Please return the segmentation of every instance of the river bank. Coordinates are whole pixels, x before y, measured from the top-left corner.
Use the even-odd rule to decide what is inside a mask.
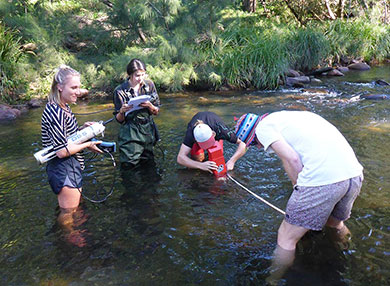
[[[210,2],[201,4],[181,3],[183,10],[172,12],[169,23],[160,23],[161,18],[154,14],[156,10],[144,3],[131,2],[125,5],[138,5],[150,13],[139,18],[130,17],[134,26],[140,29],[136,33],[119,15],[128,12],[114,5],[108,6],[98,0],[82,1],[53,2],[39,1],[33,5],[26,3],[25,10],[11,1],[0,7],[0,29],[5,36],[0,42],[6,52],[2,54],[0,100],[5,103],[14,104],[41,97],[49,92],[51,77],[60,64],[68,64],[81,73],[83,87],[95,94],[99,92],[109,94],[126,76],[126,66],[131,58],[139,58],[147,64],[147,71],[160,92],[179,92],[185,90],[272,90],[284,85],[285,76],[291,68],[306,75],[313,69],[344,66],[351,63],[352,59],[372,65],[384,62],[390,58],[390,40],[389,25],[378,14],[384,7],[377,5],[367,8],[355,3],[348,8],[355,12],[333,20],[325,19],[311,19],[306,10],[299,10],[303,18],[290,14],[295,10],[294,5],[286,7],[284,1],[267,2],[254,13],[242,12],[240,5],[228,5],[227,1],[219,1],[218,5]],[[313,11],[322,8],[311,0]],[[151,25],[138,19],[147,19]],[[273,11],[268,5],[279,8]]]
[[[351,62],[343,66],[321,68],[311,71],[306,74],[300,71],[289,69],[281,83],[282,85],[278,88],[294,88],[298,90],[307,89],[311,87],[317,88],[316,87],[322,84],[321,78],[342,77],[351,72],[365,72],[370,70],[372,68],[368,64],[354,60],[351,60]],[[12,105],[4,104],[0,104],[0,120],[13,120],[25,113],[30,109],[38,108],[46,104],[45,96],[32,99],[23,104]],[[79,100],[88,101],[111,99],[111,95],[107,93],[97,92],[91,92],[82,88]],[[377,93],[365,94],[364,98],[373,100],[390,98],[390,91],[387,93]],[[250,88],[244,89],[239,89],[228,86],[222,86],[216,91],[223,93],[223,92],[240,91],[253,91],[255,90]],[[373,81],[373,85],[384,86],[389,86],[389,79],[385,78],[378,78]],[[191,93],[195,91],[190,88]]]

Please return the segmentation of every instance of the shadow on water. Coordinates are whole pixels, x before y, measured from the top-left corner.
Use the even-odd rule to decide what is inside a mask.
[[[43,166],[37,166],[32,154],[40,149],[40,119],[43,109],[32,110],[13,122],[0,124],[0,227],[2,231],[0,238],[0,285],[6,285],[203,285],[267,285],[278,228],[284,217],[229,180],[215,180],[211,174],[183,168],[177,165],[176,158],[188,122],[196,112],[207,110],[216,112],[230,127],[234,126],[233,117],[248,112],[261,114],[281,110],[308,110],[319,114],[337,126],[350,143],[365,169],[365,182],[347,224],[353,236],[347,249],[335,243],[327,231],[308,233],[298,245],[295,261],[278,284],[283,285],[384,285],[390,284],[390,236],[390,152],[388,147],[390,126],[390,100],[372,101],[356,98],[362,94],[375,93],[389,93],[389,87],[374,85],[377,79],[388,80],[389,67],[380,67],[364,73],[348,73],[345,77],[321,79],[323,83],[304,89],[287,89],[265,92],[256,91],[189,94],[161,94],[163,106],[156,120],[162,139],[155,151],[155,164],[147,164],[137,169],[125,170],[113,169],[111,161],[98,157],[88,162],[84,175],[85,183],[83,188],[86,194],[93,194],[103,187],[109,189],[114,183],[114,192],[104,203],[96,204],[84,200],[76,212],[65,217],[64,222],[60,224],[56,198],[50,190]],[[252,191],[283,210],[293,189],[278,159],[274,156],[251,148],[237,164],[231,175]],[[73,108],[74,112],[83,113],[102,110],[112,105],[81,103]],[[112,116],[110,110],[88,116],[77,116],[79,123],[96,120],[106,120]],[[107,126],[104,141],[116,141],[120,124],[113,122]],[[232,157],[235,146],[225,143],[225,159]]]
[[[130,225],[138,234],[146,238],[152,236],[160,235],[163,231],[159,211],[158,193],[157,191],[159,182],[161,181],[161,176],[154,161],[150,161],[132,168],[122,168],[120,173],[124,191],[120,198],[123,205],[128,214],[128,218],[125,222],[126,225]],[[148,248],[153,247],[154,246],[148,246]]]

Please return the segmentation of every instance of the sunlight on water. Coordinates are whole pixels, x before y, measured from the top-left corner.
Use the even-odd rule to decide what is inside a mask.
[[[377,68],[365,73],[353,73],[341,78],[323,78],[321,84],[312,88],[298,89],[285,89],[263,92],[258,91],[161,94],[161,114],[155,118],[162,138],[156,148],[156,164],[125,172],[114,168],[109,158],[90,156],[84,174],[84,192],[89,195],[115,187],[112,195],[101,205],[84,200],[77,211],[64,219],[75,221],[60,227],[58,222],[59,212],[56,199],[47,182],[45,167],[37,164],[32,154],[40,149],[40,119],[43,108],[31,110],[16,121],[0,124],[0,209],[1,285],[257,285],[266,285],[278,228],[284,216],[257,199],[230,180],[215,180],[212,175],[199,171],[187,170],[177,165],[176,158],[188,122],[196,112],[207,110],[216,112],[230,127],[234,127],[234,118],[248,112],[260,114],[281,110],[308,110],[318,113],[338,127],[352,146],[365,169],[365,180],[362,191],[354,206],[351,219],[347,223],[352,233],[352,240],[346,245],[335,242],[327,232],[311,232],[299,243],[294,264],[280,283],[290,285],[387,285],[390,278],[390,212],[390,151],[388,147],[390,126],[390,101],[383,100],[377,101],[361,100],[359,95],[369,93],[389,93],[388,88],[372,84],[378,77],[385,80],[390,68]],[[231,175],[250,190],[283,210],[293,189],[276,156],[251,148],[237,164]],[[108,100],[94,103],[81,102],[72,109],[76,113],[95,113],[87,116],[77,115],[78,122],[106,120],[112,117],[112,103]],[[107,125],[104,141],[116,141],[120,125],[114,121]],[[228,143],[224,145],[226,159],[231,157],[236,148]]]

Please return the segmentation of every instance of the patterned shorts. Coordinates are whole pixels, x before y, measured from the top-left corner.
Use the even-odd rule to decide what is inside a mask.
[[[288,223],[317,231],[321,230],[328,220],[329,216],[332,216],[341,221],[347,220],[350,216],[352,207],[355,200],[359,194],[362,185],[363,175],[361,175],[356,177],[332,184],[321,186],[311,187],[295,186],[287,205],[285,219]]]

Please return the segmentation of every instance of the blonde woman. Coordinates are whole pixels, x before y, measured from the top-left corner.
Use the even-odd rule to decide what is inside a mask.
[[[82,186],[82,176],[81,172],[84,167],[84,161],[83,157],[79,152],[88,147],[92,151],[102,153],[96,146],[102,141],[90,141],[78,144],[68,143],[67,138],[79,130],[78,124],[69,104],[75,104],[80,94],[80,74],[69,66],[62,65],[58,69],[54,76],[47,104],[42,115],[41,127],[42,135],[42,143],[43,147],[53,146],[57,156],[48,162],[46,169],[50,186],[52,190],[57,196],[59,205],[62,210],[71,210],[77,208],[80,201]],[[93,122],[86,122],[83,127],[90,125]]]

